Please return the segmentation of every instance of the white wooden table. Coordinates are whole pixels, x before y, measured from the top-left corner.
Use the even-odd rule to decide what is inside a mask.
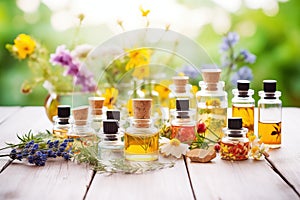
[[[140,175],[130,175],[116,174],[109,176],[96,173],[84,164],[79,165],[73,162],[63,162],[58,160],[48,161],[44,167],[38,167],[20,162],[14,162],[0,174],[0,199],[70,199],[74,200],[79,199],[176,199],[300,199],[300,132],[299,128],[300,116],[300,108],[283,108],[282,148],[270,152],[269,160],[257,161],[249,160],[237,162],[223,161],[218,156],[213,162],[204,164],[192,163],[188,160],[181,159],[176,162],[175,167],[152,172]],[[52,125],[48,120],[42,107],[0,107],[0,147],[3,147],[5,142],[17,142],[16,134],[26,133],[30,130],[51,130]],[[0,168],[6,163],[9,158],[0,158]]]

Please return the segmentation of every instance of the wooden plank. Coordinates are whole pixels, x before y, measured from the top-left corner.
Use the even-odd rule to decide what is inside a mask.
[[[87,195],[87,199],[132,199],[130,200],[141,199],[145,200],[160,199],[193,199],[193,194],[190,185],[188,176],[185,165],[183,159],[178,160],[173,168],[164,169],[144,174],[136,175],[116,174],[109,176],[101,174],[96,174],[93,181],[90,189]]]
[[[250,160],[235,162],[222,160],[218,157],[213,162],[201,164],[202,163],[193,163],[187,162],[193,188],[197,199],[274,199],[297,199],[296,193],[278,176],[272,170],[265,161],[256,161]]]
[[[0,124],[4,122],[2,121],[5,121],[7,118],[21,108],[19,107],[0,107]]]
[[[282,147],[279,149],[271,150],[269,159],[284,177],[294,186],[296,190],[300,193],[300,147],[299,149],[300,135],[299,125],[300,119],[300,108],[283,108],[282,132]]]
[[[82,199],[86,191],[86,188],[91,179],[92,171],[84,165],[79,165],[72,162],[68,162],[56,160],[52,161],[51,160],[43,167],[38,167],[26,164],[26,161],[22,162],[16,161],[11,165],[1,174],[0,183],[0,199],[37,199],[41,198],[46,199]],[[5,141],[13,142],[17,142],[16,133],[25,133],[31,129],[35,131],[48,129],[52,129],[52,123],[48,120],[43,107],[24,107],[12,116],[1,125],[0,138],[1,147]]]

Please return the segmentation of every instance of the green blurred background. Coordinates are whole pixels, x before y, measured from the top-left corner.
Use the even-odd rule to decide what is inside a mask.
[[[151,9],[151,16],[157,16],[153,18],[154,24],[158,21],[166,16],[184,16],[192,13],[203,12],[203,16],[209,16],[210,21],[202,24],[197,24],[197,20],[190,17],[188,21],[182,19],[185,26],[181,27],[175,23],[181,20],[174,18],[169,20],[172,31],[174,26],[176,32],[184,29],[183,34],[199,42],[207,51],[215,63],[220,64],[219,48],[222,37],[222,31],[236,31],[241,35],[239,46],[248,49],[258,57],[255,64],[251,66],[254,76],[251,86],[256,92],[254,97],[258,100],[257,91],[262,90],[262,80],[267,79],[276,79],[278,83],[278,90],[282,91],[282,97],[283,105],[300,107],[300,1],[294,0],[288,1],[264,0],[265,4],[260,6],[260,1],[252,1],[257,3],[250,4],[249,1],[233,0],[220,4],[220,1],[206,1],[186,0],[168,1],[162,3],[158,1],[144,1]],[[87,16],[87,23],[82,26],[78,39],[80,43],[88,43],[95,46],[121,31],[116,22],[117,19],[122,18],[122,11],[130,13],[130,10],[124,11],[124,4],[129,8],[137,10],[136,16],[140,15],[137,7],[143,3],[136,1],[118,1],[123,5],[117,6],[117,0],[112,3],[111,9],[106,9],[106,13],[100,9],[102,4],[109,3],[105,1],[99,1],[96,5],[80,6],[93,3],[95,1],[56,1],[56,7],[51,6],[51,1],[33,0],[4,1],[0,0],[0,7],[0,106],[23,105],[43,105],[47,92],[42,86],[35,89],[32,93],[25,95],[20,92],[21,83],[31,75],[26,64],[13,58],[5,48],[5,44],[12,43],[17,34],[24,33],[31,35],[54,52],[57,46],[61,44],[71,45],[75,30],[74,26],[62,28],[56,27],[53,21],[64,11],[69,11],[60,16],[62,20],[65,17],[76,19],[76,14],[83,13]],[[137,20],[131,23],[129,18],[123,21],[129,28],[141,28],[142,22]],[[98,22],[94,23],[97,19],[97,7],[104,17]],[[26,10],[26,4],[37,6],[32,10]],[[220,15],[219,19],[225,20],[216,22],[214,15]],[[189,33],[189,27],[194,28]],[[71,9],[74,5],[78,9]],[[160,24],[161,29],[165,27]],[[113,10],[114,6],[119,7]],[[227,24],[226,28],[221,27]],[[93,9],[89,12],[88,8]],[[217,27],[218,23],[221,28]]]

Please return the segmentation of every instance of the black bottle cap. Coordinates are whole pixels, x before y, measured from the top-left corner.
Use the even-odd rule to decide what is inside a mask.
[[[233,118],[228,118],[228,129],[242,129],[242,118],[240,117],[231,117]]]
[[[106,134],[116,134],[118,131],[119,125],[117,120],[104,120],[103,123],[103,133]]]
[[[263,88],[264,92],[268,92],[272,93],[276,92],[276,82],[278,81],[274,80],[264,80],[263,83]]]
[[[70,117],[70,111],[71,109],[69,105],[59,105],[57,108],[57,112],[58,112],[57,116],[60,118],[66,118]]]
[[[189,111],[189,99],[183,98],[179,99],[176,99],[176,110],[179,111]]]
[[[238,80],[237,83],[237,89],[240,91],[248,91],[250,87],[250,81],[246,80]]]
[[[109,110],[106,112],[107,118],[108,119],[116,120],[120,121],[120,111],[116,110]]]

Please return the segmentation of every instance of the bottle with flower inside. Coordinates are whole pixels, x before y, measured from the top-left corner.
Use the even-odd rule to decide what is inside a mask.
[[[249,139],[246,136],[248,129],[242,127],[242,118],[240,117],[235,117],[237,118],[231,117],[233,118],[228,118],[228,127],[223,129],[225,136],[222,138],[220,146],[220,154],[222,159],[235,161],[244,160],[248,159],[248,155],[250,147]]]
[[[195,139],[195,121],[194,117],[195,115],[195,111],[189,108],[189,99],[182,98],[178,98],[177,100],[176,98],[176,110],[171,112],[172,117],[171,124],[171,139],[176,138],[182,142],[184,143],[191,144]]]
[[[205,134],[207,139],[214,140],[223,136],[222,128],[226,127],[227,117],[227,110],[228,104],[227,97],[227,93],[224,89],[225,83],[219,80],[220,79],[221,69],[205,69],[201,71],[203,79],[204,80],[199,82],[199,85],[202,89],[196,93],[197,103],[197,120],[205,123],[206,127],[209,127],[210,131]],[[218,137],[214,136],[215,133]]]
[[[243,121],[243,127],[247,128],[248,132],[247,136],[249,135],[253,135],[254,133],[254,114],[255,100],[251,97],[254,93],[253,89],[249,89],[250,83],[250,81],[246,80],[238,80],[237,83],[237,89],[233,89],[232,91],[234,96],[232,100],[232,116],[235,117],[242,117]]]

